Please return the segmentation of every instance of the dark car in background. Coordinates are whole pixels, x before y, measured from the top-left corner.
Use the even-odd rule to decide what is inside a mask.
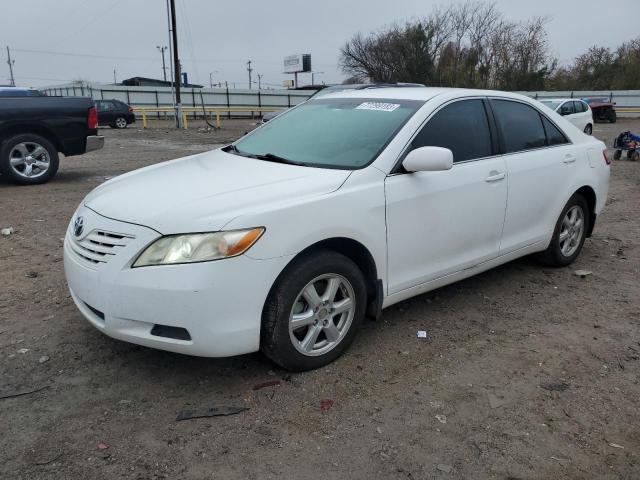
[[[96,100],[95,104],[98,115],[98,121],[99,125],[107,125],[113,128],[123,129],[135,122],[135,116],[132,107],[121,101],[113,99],[111,100]]]
[[[0,87],[0,98],[5,98],[28,97],[36,97],[45,96],[45,94],[40,91],[36,89],[31,88],[13,87]]]

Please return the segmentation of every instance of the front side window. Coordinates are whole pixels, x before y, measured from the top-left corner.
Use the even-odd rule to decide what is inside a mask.
[[[230,153],[270,161],[277,161],[324,168],[357,169],[366,166],[375,159],[406,122],[425,102],[412,100],[353,98],[344,98],[312,100],[280,115],[225,150]]]
[[[491,101],[495,117],[502,134],[504,145],[504,153],[509,153],[538,148],[546,146],[546,137],[541,118],[539,112],[531,106],[518,102],[506,100],[497,100],[495,99]]]
[[[414,139],[411,146],[413,149],[425,146],[436,146],[450,149],[453,153],[454,162],[458,162],[487,157],[492,155],[491,136],[484,104],[480,98],[453,102],[440,110],[431,118]]]
[[[569,101],[562,104],[562,105],[559,110],[560,115],[564,116],[573,114],[575,112],[573,104],[574,102]]]

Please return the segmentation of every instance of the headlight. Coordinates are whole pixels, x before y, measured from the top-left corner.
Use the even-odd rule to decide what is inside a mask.
[[[162,237],[147,247],[134,263],[133,267],[201,262],[223,259],[240,255],[247,251],[261,236],[266,230],[262,227],[250,229],[221,232],[174,235]]]

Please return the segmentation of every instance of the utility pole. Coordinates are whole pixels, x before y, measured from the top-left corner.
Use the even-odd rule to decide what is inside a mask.
[[[169,0],[166,0],[166,10],[167,16],[168,36],[169,52],[170,74],[171,98],[173,110],[175,111],[175,92],[173,78],[174,78],[173,59],[173,52],[171,30],[171,20]]]
[[[263,74],[257,74],[258,80],[258,89],[261,90],[261,79],[263,76]]]
[[[118,84],[117,83],[116,76],[116,69],[113,70],[113,75],[114,85]]]
[[[176,125],[178,128],[182,128],[182,109],[180,91],[181,80],[180,69],[177,34],[175,0],[170,0],[172,34],[173,52],[173,61],[175,69],[175,76],[174,81],[175,85],[176,105]]]
[[[163,76],[165,83],[167,80],[166,70],[165,57],[165,51],[166,51],[168,47],[166,46],[158,46],[156,48],[161,52],[162,58],[162,62]]]
[[[11,59],[10,51],[9,46],[6,46],[7,54],[7,64],[9,65],[10,75],[10,82],[11,86],[15,86],[15,80],[13,70],[13,66],[15,63],[15,61]]]
[[[252,87],[252,73],[253,69],[251,67],[252,62],[250,59],[247,63],[248,67],[247,68],[249,79],[249,89],[253,88]]]

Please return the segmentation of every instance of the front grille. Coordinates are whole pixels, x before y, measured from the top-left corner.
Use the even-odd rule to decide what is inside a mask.
[[[86,261],[95,265],[103,263],[108,263],[111,258],[118,253],[118,251],[126,246],[134,237],[129,235],[101,230],[94,230],[81,239],[71,238],[70,245],[74,253]]]

